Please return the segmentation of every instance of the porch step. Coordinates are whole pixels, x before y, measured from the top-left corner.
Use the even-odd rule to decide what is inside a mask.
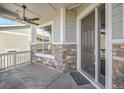
[[[78,85],[82,85],[89,84],[91,83],[81,74],[77,71],[69,73],[71,74],[71,75]]]

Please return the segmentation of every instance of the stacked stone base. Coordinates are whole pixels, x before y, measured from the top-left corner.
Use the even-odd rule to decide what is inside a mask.
[[[32,45],[31,48],[32,52],[31,57],[33,63],[37,64],[44,65],[57,70],[61,72],[65,72],[72,71],[76,70],[76,66],[77,52],[77,45],[75,44],[53,44],[52,47],[52,54],[54,57],[54,59],[44,58],[38,57],[34,55],[37,53],[37,45]]]
[[[123,90],[124,86],[124,44],[113,44],[113,88],[122,88]]]
[[[56,61],[54,59],[43,57],[35,56],[36,60],[36,64],[43,65],[51,68],[56,69],[56,67],[54,63]]]
[[[77,45],[75,44],[61,44],[57,45],[59,44],[55,44],[54,43],[53,48],[52,54],[53,54],[55,58],[55,62],[57,66],[57,69],[61,70],[65,72],[72,71],[76,70],[76,64],[77,60],[76,62],[77,56]]]

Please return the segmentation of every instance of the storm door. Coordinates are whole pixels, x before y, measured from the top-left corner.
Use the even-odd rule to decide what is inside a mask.
[[[90,75],[94,78],[95,76],[95,11],[94,11],[91,13],[86,17],[82,20],[81,21],[81,69],[88,73]]]

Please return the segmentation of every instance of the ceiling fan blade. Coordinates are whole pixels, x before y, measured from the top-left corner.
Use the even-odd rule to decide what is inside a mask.
[[[21,20],[22,20],[29,23],[36,25],[40,25],[37,23],[31,21],[40,20],[39,18],[34,18],[28,19],[25,15],[25,11],[27,7],[24,5],[22,6],[23,10],[23,18],[15,18]]]
[[[26,22],[36,25],[38,25],[40,24],[29,21],[26,20]]]
[[[30,18],[32,19],[28,19],[26,20],[32,21],[41,20],[38,18]]]
[[[16,17],[16,19],[23,20],[22,18]]]
[[[27,22],[32,24],[39,25],[38,23],[31,22],[31,21],[26,19],[20,18],[15,18],[18,20]]]

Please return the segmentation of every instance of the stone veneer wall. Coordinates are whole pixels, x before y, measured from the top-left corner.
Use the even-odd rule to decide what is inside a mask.
[[[57,71],[65,72],[72,71],[76,70],[76,64],[77,60],[76,62],[77,56],[77,45],[75,44],[53,44],[52,47],[52,55],[55,57],[54,62],[53,61],[51,66],[51,61],[45,58],[43,58],[39,61],[38,62],[38,57],[35,56],[35,54],[37,51],[37,45],[32,45],[31,48],[31,52],[32,50],[31,54],[31,58],[33,63],[39,64],[39,63],[41,64],[48,63],[47,65],[53,68],[59,70]]]
[[[53,49],[52,53],[55,57],[55,64],[57,65],[57,69],[61,70],[65,72],[72,71],[76,70],[76,64],[77,60],[76,62],[77,56],[77,45],[75,44],[55,44],[53,45]]]
[[[124,88],[124,44],[113,44],[113,88]]]
[[[63,58],[63,62],[66,63],[66,68],[67,66],[66,70],[69,71],[73,71],[77,69],[77,45],[75,44],[76,45],[71,44],[73,45],[64,45],[63,48],[63,55],[64,53]]]

